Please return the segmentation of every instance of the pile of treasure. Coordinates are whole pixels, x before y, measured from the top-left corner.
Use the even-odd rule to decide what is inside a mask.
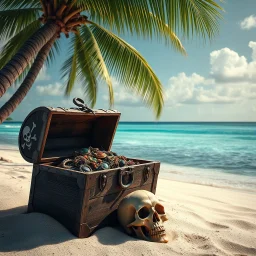
[[[124,156],[118,156],[115,152],[109,151],[103,151],[98,148],[88,147],[90,148],[82,148],[81,150],[77,151],[74,152],[74,157],[65,159],[61,162],[59,166],[63,168],[68,169],[84,172],[88,172],[104,170],[116,168],[121,167],[129,166],[133,165],[140,164],[139,162],[134,162],[133,160],[129,159]]]

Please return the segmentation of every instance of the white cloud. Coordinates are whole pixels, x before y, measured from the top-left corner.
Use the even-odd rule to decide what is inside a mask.
[[[45,86],[38,85],[36,88],[36,91],[41,95],[59,96],[63,96],[64,94],[64,88],[62,84],[57,82],[54,84],[49,84]]]
[[[249,46],[252,50],[252,61],[248,62],[244,56],[241,56],[236,52],[228,48],[224,48],[217,51],[213,51],[210,55],[210,65],[211,63],[210,75],[211,79],[206,78],[194,73],[190,76],[189,76],[184,73],[180,73],[176,76],[171,77],[169,80],[169,85],[166,91],[166,105],[177,106],[181,104],[219,103],[223,104],[241,102],[256,99],[256,42],[250,41]]]
[[[201,86],[209,86],[213,81],[209,79],[205,79],[205,78],[195,73],[194,73],[190,76],[188,76],[184,73],[180,73],[176,76],[174,76],[169,79],[169,87],[166,91],[165,97],[167,102],[173,106],[178,104],[187,102],[197,101],[198,93],[201,89]]]
[[[243,56],[239,56],[238,53],[237,53],[233,51],[228,48],[223,48],[223,49],[215,51],[214,51],[210,54],[211,74],[216,80],[223,81],[230,81],[231,78],[235,81],[245,77],[246,75],[247,77],[247,72],[248,64],[246,58]]]
[[[111,77],[114,93],[114,99],[115,105],[132,106],[142,105],[139,97],[135,95],[135,93],[126,88],[121,84],[119,83],[115,77]],[[105,101],[109,101],[109,97],[106,90],[103,96],[103,98]]]
[[[47,69],[45,66],[45,64],[42,69],[40,71],[37,77],[36,81],[47,81],[51,79],[50,75],[48,74]]]
[[[252,111],[255,112],[256,112],[256,105],[255,103],[252,107]]]
[[[36,86],[36,90],[39,95],[60,96],[64,96],[65,92],[65,87],[62,83],[56,82],[56,83],[45,85],[38,85]],[[81,86],[75,86],[72,91],[70,97],[70,98],[77,97],[82,97],[84,95]],[[68,99],[64,99],[64,101],[63,103],[68,101]]]
[[[256,81],[256,42],[250,41],[248,46],[252,49],[252,61],[248,62],[244,56],[241,56],[236,52],[228,48],[224,48],[220,50],[214,51],[210,54],[210,59],[211,69],[210,74],[216,81],[221,82],[235,82],[233,83],[249,81],[248,82]]]
[[[256,27],[256,16],[252,15],[248,17],[246,17],[242,22],[241,20],[240,25],[241,29],[245,30],[249,30]]]
[[[255,61],[256,61],[256,42],[250,41],[249,44],[249,46],[252,50],[252,60]]]
[[[175,77],[171,77],[169,81],[169,86],[166,92],[166,105],[176,106],[182,104],[187,104],[210,103],[231,103],[235,102],[240,99],[241,92],[237,88],[233,88],[216,84],[214,80],[205,78],[195,73],[188,77],[185,73],[180,73]]]

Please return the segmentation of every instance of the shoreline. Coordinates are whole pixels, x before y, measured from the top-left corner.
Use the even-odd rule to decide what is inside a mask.
[[[252,176],[246,176],[238,174],[230,174],[219,171],[213,175],[217,176],[226,176],[227,180],[232,177],[236,177],[236,180],[239,180],[239,178],[245,178],[250,177],[254,180],[255,184],[255,188],[250,188],[234,186],[225,184],[210,183],[214,181],[210,178],[201,180],[196,182],[195,178],[192,179],[193,176],[198,176],[200,174],[198,171],[207,170],[206,174],[203,174],[204,178],[208,176],[209,178],[209,172],[214,172],[210,169],[204,169],[193,167],[180,166],[176,166],[166,163],[161,163],[160,170],[158,178],[161,179],[184,183],[199,185],[203,186],[221,188],[225,189],[243,191],[251,193],[256,193],[256,177]],[[1,162],[1,158],[4,158],[6,163],[11,160],[14,164],[17,159],[27,165],[33,165],[33,164],[26,162],[22,157],[19,152],[18,146],[10,145],[6,144],[2,144],[0,148],[0,164]],[[193,173],[193,171],[198,173],[194,175],[189,174],[191,179],[192,180],[182,180],[182,178],[178,178],[174,176],[186,177],[187,173],[181,171],[187,169]]]
[[[160,177],[164,175],[162,174],[163,175],[159,175],[159,179],[173,181],[171,182],[176,182],[184,184],[189,184],[201,186],[216,188],[222,189],[233,190],[239,192],[243,192],[255,194],[256,193],[256,189],[251,189],[241,188],[229,186],[224,186],[212,184],[206,184],[198,182],[188,181],[182,181],[167,177]]]

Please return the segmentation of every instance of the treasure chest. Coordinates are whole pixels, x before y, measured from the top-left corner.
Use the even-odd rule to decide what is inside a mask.
[[[26,161],[33,163],[33,168],[28,207],[28,212],[40,212],[51,216],[61,223],[76,236],[81,238],[87,237],[97,228],[108,225],[114,225],[117,223],[116,210],[123,197],[136,190],[142,189],[155,193],[160,165],[158,161],[152,161],[137,159],[130,159],[137,164],[107,169],[88,172],[84,172],[60,166],[60,164],[63,160],[71,157],[73,153],[82,148],[98,148],[105,151],[110,151],[113,140],[120,117],[120,113],[114,110],[91,110],[79,99],[75,99],[74,103],[79,107],[69,109],[63,108],[41,107],[35,109],[27,116],[22,125],[19,136],[19,145],[20,153]]]

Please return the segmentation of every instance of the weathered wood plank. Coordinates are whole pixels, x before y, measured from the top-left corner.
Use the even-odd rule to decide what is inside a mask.
[[[90,183],[89,191],[90,195],[90,199],[97,197],[101,197],[107,195],[115,193],[118,191],[122,190],[120,183],[119,184],[120,169],[116,169],[110,172],[105,172],[106,178],[107,176],[107,181],[106,186],[103,191],[101,191],[99,185],[101,177],[101,174],[96,173],[91,175],[90,175],[89,179]],[[144,165],[146,164],[139,165],[134,167],[132,175],[123,176],[122,179],[125,184],[129,183],[131,180],[133,174],[133,182],[128,188],[128,189],[144,185],[144,184],[148,184],[153,182],[154,174],[154,164],[153,164],[148,163],[148,164]],[[149,168],[149,175],[147,181],[144,181],[144,171],[148,166]]]
[[[117,193],[98,198],[93,199],[89,201],[89,205],[88,210],[86,217],[86,222],[93,226],[96,225],[102,221],[108,215],[112,212],[117,209],[119,204],[124,197],[130,193],[139,189],[144,190],[151,191],[151,183],[145,185],[117,192]]]

